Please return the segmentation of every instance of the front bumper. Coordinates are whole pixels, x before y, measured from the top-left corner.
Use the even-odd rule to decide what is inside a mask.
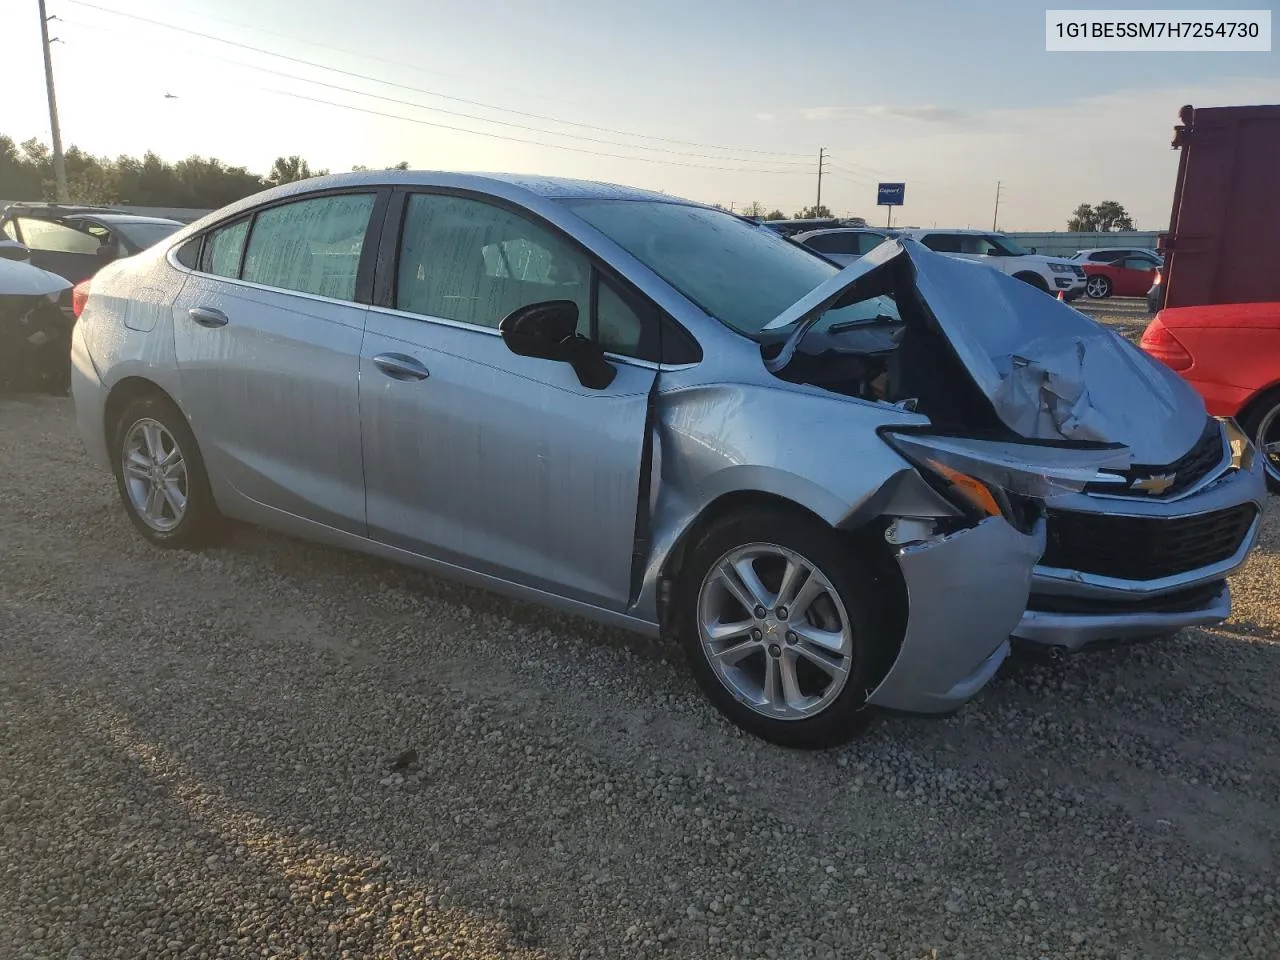
[[[1243,565],[1259,534],[1266,497],[1265,479],[1260,456],[1255,455],[1248,469],[1232,469],[1208,485],[1179,498],[1163,501],[1080,493],[1061,498],[1053,505],[1058,509],[1088,513],[1174,519],[1204,515],[1252,502],[1258,513],[1234,553],[1222,560],[1159,579],[1132,580],[1040,565],[1033,571],[1030,602],[1012,636],[1027,643],[1073,653],[1094,643],[1170,633],[1185,627],[1213,625],[1229,617],[1231,609],[1227,577]]]
[[[913,713],[935,714],[952,712],[974,696],[991,679],[1009,653],[1009,636],[1025,609],[1033,565],[1044,549],[1045,534],[1043,521],[1030,536],[1021,533],[1000,518],[990,518],[971,528],[905,545],[896,554],[907,588],[909,610],[906,632],[896,660],[881,683],[871,692],[867,702],[877,707]]]

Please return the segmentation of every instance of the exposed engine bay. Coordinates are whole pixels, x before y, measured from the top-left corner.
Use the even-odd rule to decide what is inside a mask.
[[[926,415],[939,427],[964,427],[970,432],[1007,434],[990,403],[968,375],[916,289],[911,265],[904,258],[858,280],[792,343],[780,341],[762,343],[763,353],[777,377],[872,402],[900,404]]]

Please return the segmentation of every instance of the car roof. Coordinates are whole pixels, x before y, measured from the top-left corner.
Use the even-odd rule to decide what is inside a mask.
[[[895,227],[895,232],[909,236],[939,233],[973,235],[983,235],[1002,234],[1002,231],[970,228],[903,228],[898,231]]]
[[[884,229],[869,227],[831,227],[805,231],[793,235],[792,239],[799,240],[822,235],[835,234],[863,234],[870,233],[878,235],[888,235]]]
[[[180,221],[169,218],[154,217],[139,215],[104,213],[75,213],[65,215],[62,219],[80,219],[101,221],[106,224],[130,224],[134,223],[147,224],[171,224],[181,226],[185,225]]]
[[[1077,250],[1076,254],[1084,254],[1100,252],[1127,251],[1149,254],[1153,256],[1159,256],[1159,252],[1153,249],[1134,246],[1109,246],[1107,247],[1100,247]]]

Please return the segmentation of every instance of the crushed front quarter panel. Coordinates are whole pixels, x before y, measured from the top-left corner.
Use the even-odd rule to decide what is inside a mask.
[[[1045,528],[1042,520],[1029,536],[1021,533],[1000,518],[992,517],[968,529],[902,546],[896,556],[906,584],[909,602],[908,622],[899,655],[882,682],[868,696],[869,705],[915,713],[945,713],[960,707],[988,682],[1008,654],[1010,633],[1017,626],[1027,605],[1033,567],[1045,548]]]
[[[916,476],[913,467],[881,439],[876,430],[883,426],[918,427],[928,423],[927,418],[888,405],[852,400],[815,388],[775,381],[700,383],[701,370],[696,369],[664,372],[656,400],[651,506],[651,545],[639,596],[630,612],[637,617],[657,619],[660,578],[675,545],[701,512],[723,496],[739,493],[772,495],[800,505],[835,527],[849,527],[880,508],[888,494],[910,500],[917,516],[954,517],[956,509],[921,483],[904,482]]]

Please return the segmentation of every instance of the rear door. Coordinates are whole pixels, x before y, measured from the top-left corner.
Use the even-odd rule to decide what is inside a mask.
[[[385,543],[498,578],[621,611],[629,602],[649,398],[657,373],[656,330],[640,305],[599,270],[587,253],[542,221],[482,198],[411,192],[392,202],[381,264],[396,265],[384,284],[381,274],[360,361],[360,406],[370,536]],[[584,388],[569,364],[514,355],[497,332],[501,319],[519,306],[554,299],[571,299],[579,308],[581,334],[596,339],[615,355],[616,379],[605,389]]]
[[[385,207],[385,194],[367,190],[314,195],[271,206],[214,230],[205,237],[198,270],[189,277],[174,305],[175,346],[185,407],[211,471],[241,495],[263,505],[350,532],[364,533],[364,491],[361,465],[358,384],[360,346],[372,274],[372,255],[365,257],[365,240],[376,208]]]
[[[1115,262],[1116,284],[1115,296],[1142,297],[1146,295],[1150,288],[1155,275],[1156,266],[1151,259],[1141,256],[1129,256]]]

